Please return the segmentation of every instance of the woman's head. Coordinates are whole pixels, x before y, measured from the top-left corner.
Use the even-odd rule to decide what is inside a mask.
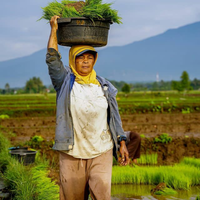
[[[85,45],[76,45],[78,46],[74,46],[70,49],[69,56],[69,62],[70,66],[74,72],[74,70],[81,76],[87,76],[92,73],[92,71],[97,59],[97,53],[93,47]]]
[[[92,72],[95,60],[95,57],[93,53],[90,52],[92,51],[86,51],[86,52],[81,54],[77,56],[76,55],[75,62],[75,68],[78,74],[82,76],[86,76],[90,74]]]

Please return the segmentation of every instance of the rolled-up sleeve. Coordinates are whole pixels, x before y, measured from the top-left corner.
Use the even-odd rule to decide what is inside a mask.
[[[63,65],[60,54],[54,49],[53,48],[49,48],[46,55],[46,64],[47,62],[50,77],[55,90],[58,91],[61,87],[64,80],[67,74],[67,71]]]

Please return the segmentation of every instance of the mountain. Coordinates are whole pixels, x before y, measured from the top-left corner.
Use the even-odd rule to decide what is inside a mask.
[[[155,81],[157,72],[161,80],[177,80],[180,78],[182,71],[186,70],[189,74],[191,79],[196,78],[200,79],[200,58],[199,54],[200,50],[200,22],[196,22],[176,29],[170,29],[162,34],[139,41],[123,46],[108,47],[103,49],[99,48],[97,49],[99,54],[98,60],[95,69],[97,74],[112,80],[120,80],[136,82],[137,81]],[[4,88],[5,84],[9,83],[11,87],[20,87],[25,85],[26,81],[34,76],[40,77],[45,85],[51,84],[45,60],[46,49],[43,49],[28,56],[1,62],[0,63],[0,88]],[[68,65],[68,48],[62,47],[60,45],[59,50],[63,58],[62,59],[64,65]]]

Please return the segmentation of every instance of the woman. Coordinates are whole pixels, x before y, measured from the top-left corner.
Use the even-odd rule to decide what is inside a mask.
[[[57,22],[58,16],[54,16],[50,21],[51,29],[51,33],[49,39],[46,60],[49,69],[49,73],[54,87],[57,93],[57,102],[56,125],[55,143],[53,149],[60,151],[60,200],[76,200],[88,199],[88,193],[94,199],[105,200],[110,199],[111,185],[112,159],[112,155],[117,156],[117,143],[120,143],[120,151],[123,165],[128,164],[129,158],[125,143],[126,137],[121,126],[121,122],[115,98],[117,91],[108,81],[101,77],[97,76],[93,68],[97,59],[98,55],[93,47],[84,45],[72,46],[69,53],[69,68],[64,68],[60,56],[58,52],[58,48],[56,32],[58,28]]]

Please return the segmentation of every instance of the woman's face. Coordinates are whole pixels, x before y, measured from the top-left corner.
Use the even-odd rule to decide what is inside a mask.
[[[77,73],[82,76],[86,76],[90,73],[92,72],[95,60],[94,55],[90,53],[88,53],[86,52],[81,55],[76,57],[75,61],[75,65]]]

